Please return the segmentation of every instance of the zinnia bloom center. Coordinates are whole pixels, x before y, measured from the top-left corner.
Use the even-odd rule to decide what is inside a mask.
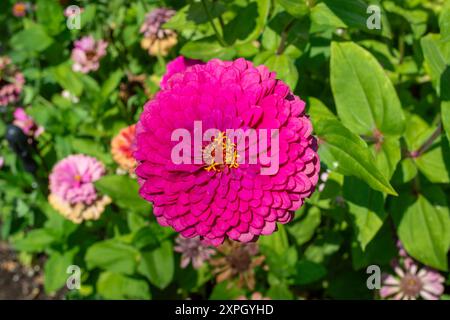
[[[232,168],[237,168],[240,166],[237,162],[238,155],[236,149],[236,144],[231,141],[226,135],[225,132],[221,132],[216,138],[203,149],[203,158],[206,165],[204,169],[209,172],[211,170],[219,172],[223,170],[225,167]]]
[[[422,283],[420,279],[416,276],[411,274],[406,274],[401,280],[400,287],[401,285],[402,290],[406,295],[411,296],[417,296],[420,292],[422,288]]]

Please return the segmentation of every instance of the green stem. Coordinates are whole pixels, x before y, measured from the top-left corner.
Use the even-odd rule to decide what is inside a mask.
[[[213,18],[208,8],[205,0],[203,0],[201,1],[204,8],[205,12],[207,15],[211,25],[214,31],[219,42],[223,47],[227,47],[227,45],[222,36],[219,32],[213,20]]]
[[[415,151],[410,152],[409,156],[413,158],[415,158],[419,157],[424,153],[432,146],[434,142],[440,135],[442,131],[442,124],[441,121],[436,129],[428,139]]]
[[[289,33],[290,30],[294,24],[295,20],[296,19],[292,19],[286,26],[282,32],[281,34],[281,38],[279,46],[276,53],[277,55],[281,55],[285,50],[287,45],[287,40]]]

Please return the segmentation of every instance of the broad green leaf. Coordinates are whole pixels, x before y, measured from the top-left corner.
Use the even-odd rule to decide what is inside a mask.
[[[297,18],[301,18],[309,13],[309,8],[308,4],[306,0],[277,0],[277,1],[288,13]]]
[[[447,138],[448,141],[450,141],[450,101],[443,101],[441,104],[441,117],[443,125]]]
[[[293,295],[288,286],[286,283],[278,283],[270,286],[269,290],[268,290],[266,295],[271,298],[275,300],[289,300],[293,299]]]
[[[277,78],[283,80],[293,91],[297,84],[299,75],[297,69],[295,65],[295,60],[285,54],[278,55],[274,54],[266,60],[265,60],[264,64],[269,70],[277,72]]]
[[[65,63],[51,69],[53,75],[58,83],[65,89],[69,91],[76,96],[80,96],[83,90],[83,84],[78,74],[73,72],[69,64]]]
[[[424,188],[422,193],[417,196],[411,193],[404,193],[401,198],[394,199],[394,203],[392,209],[392,213],[396,224],[399,237],[406,250],[412,257],[425,264],[437,269],[447,271],[448,267],[447,258],[447,254],[450,247],[450,214],[445,194],[439,187],[431,185]]]
[[[107,100],[111,94],[116,88],[119,84],[123,76],[123,72],[120,70],[116,70],[116,71],[111,73],[109,77],[103,84],[101,88],[101,92],[102,100]]]
[[[345,177],[344,182],[343,195],[348,205],[348,211],[355,233],[356,238],[364,252],[367,245],[377,233],[381,227],[387,215],[384,209],[384,199],[383,194],[370,188],[360,180],[353,177]]]
[[[237,15],[228,23],[225,26],[223,31],[225,41],[230,45],[234,44],[235,42],[239,44],[248,42],[257,39],[262,32],[265,26],[271,5],[271,0],[251,0],[242,7],[240,6],[236,6]]]
[[[151,298],[151,295],[148,284],[143,280],[141,280],[125,276],[121,274],[109,272],[103,272],[100,276],[97,282],[97,288],[98,292],[103,298],[108,299],[118,300],[123,299],[137,299],[146,300]]]
[[[413,159],[418,168],[431,182],[438,183],[446,183],[450,182],[450,173],[448,168],[450,168],[450,149],[448,140],[445,135],[440,135],[423,154]],[[431,127],[422,119],[416,115],[412,115],[408,117],[408,124],[407,129],[405,132],[405,138],[407,145],[409,151],[417,151],[429,138],[435,131],[437,127]]]
[[[111,197],[117,205],[125,209],[134,211],[139,212],[148,213],[151,209],[151,205],[146,201],[139,196],[139,186],[136,180],[132,179],[127,176],[112,175],[108,175],[103,177],[99,180],[95,182],[96,188],[105,194]]]
[[[116,239],[111,239],[95,243],[95,244],[88,248],[85,258],[88,268],[92,269],[96,267],[108,270],[109,271],[132,275],[135,271],[139,257],[139,253],[135,248]]]
[[[180,52],[183,55],[189,58],[196,59],[200,59],[206,61],[211,59],[216,58],[224,60],[230,60],[235,56],[236,52],[235,48],[227,47],[222,47],[214,38],[208,37],[200,40],[187,42],[181,49]]]
[[[70,276],[67,272],[68,266],[72,265],[74,256],[77,250],[71,250],[63,253],[55,252],[52,253],[49,258],[46,262],[44,270],[45,274],[44,286],[47,293],[52,293],[58,290],[64,286],[69,276]]]
[[[387,179],[378,169],[374,163],[375,161],[371,152],[364,141],[345,127],[337,120],[324,120],[315,125],[315,131],[319,138],[319,154],[328,167],[345,175],[352,175],[361,179],[374,189],[388,194],[397,195]]]
[[[342,243],[342,237],[340,234],[333,232],[329,232],[315,239],[313,243],[309,245],[304,253],[307,260],[320,264],[326,263],[332,255],[336,253],[339,249]]]
[[[264,248],[268,248],[277,254],[282,254],[289,248],[289,244],[287,236],[285,229],[283,225],[278,224],[278,231],[269,237],[261,237],[259,240],[259,246],[260,244],[262,250],[264,250]]]
[[[287,226],[286,228],[288,232],[294,239],[297,245],[301,245],[309,241],[313,236],[316,229],[320,224],[321,220],[321,215],[320,210],[316,207],[311,207],[307,213]]]
[[[209,297],[210,300],[230,300],[235,299],[241,296],[245,296],[245,290],[236,286],[232,286],[230,287],[228,282],[221,282],[214,286],[214,287],[210,296]]]
[[[302,260],[297,263],[296,269],[297,273],[294,279],[294,284],[299,285],[304,285],[309,284],[315,282],[319,280],[325,276],[327,272],[326,268],[323,265],[306,260]]]
[[[174,274],[174,262],[173,249],[171,241],[164,241],[159,248],[149,251],[142,252],[142,258],[138,267],[139,273],[147,277],[152,284],[161,289],[165,288],[169,285],[173,278]]]
[[[32,52],[36,53],[41,52],[48,48],[53,42],[53,40],[46,32],[43,26],[38,24],[32,23],[28,28],[18,32],[11,38],[11,46],[16,50],[21,51]]]
[[[425,33],[427,29],[428,15],[427,11],[423,9],[405,9],[391,1],[384,1],[383,4],[384,8],[389,12],[403,17],[409,24],[413,32],[414,37],[418,39]]]
[[[447,1],[442,9],[439,19],[440,32],[441,36],[444,41],[449,41],[450,39],[450,2]]]
[[[63,27],[64,16],[63,11],[61,7],[57,1],[38,0],[36,7],[36,13],[38,21],[47,31],[49,35],[55,35],[62,31]]]
[[[385,222],[374,238],[369,242],[364,251],[362,250],[360,245],[357,241],[353,241],[351,245],[352,264],[354,269],[358,270],[373,264],[382,265],[388,265],[398,254],[398,250],[396,246],[394,238],[392,236],[391,224],[389,222]]]
[[[390,178],[394,173],[396,169],[397,165],[401,158],[401,151],[400,142],[398,138],[393,137],[385,136],[382,141],[379,145],[375,144],[371,146],[371,148],[375,158],[377,167],[380,171],[384,173]]]
[[[337,120],[336,114],[335,116],[320,100],[313,97],[310,97],[307,101],[308,114],[310,115],[310,118],[314,125],[322,120]]]
[[[395,89],[380,64],[369,52],[352,42],[337,43],[333,42],[331,46],[331,84],[338,114],[344,125],[356,133],[371,136],[378,132],[384,135],[400,136],[403,132],[405,123],[403,111]]]
[[[434,86],[439,96],[442,96],[441,89],[441,78],[444,73],[446,69],[450,67],[450,42],[441,40],[440,36],[436,34],[429,34],[421,39],[421,44],[426,64],[426,68],[431,77]],[[446,88],[448,92],[450,89]]]
[[[13,241],[13,245],[16,250],[24,251],[29,252],[38,252],[43,251],[50,247],[54,243],[57,241],[55,233],[50,230],[46,229],[38,229],[29,231],[25,238],[20,239]]]

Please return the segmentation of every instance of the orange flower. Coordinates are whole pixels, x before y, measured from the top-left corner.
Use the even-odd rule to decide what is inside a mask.
[[[129,172],[129,173],[133,173],[136,165],[136,162],[133,156],[134,149],[135,145],[135,124],[125,128],[120,131],[117,136],[114,137],[111,142],[111,151],[114,161],[118,164],[120,168],[125,170]]]
[[[17,17],[21,17],[25,16],[27,11],[29,8],[29,4],[22,2],[17,2],[19,3],[15,3],[12,10],[13,11],[13,15]]]

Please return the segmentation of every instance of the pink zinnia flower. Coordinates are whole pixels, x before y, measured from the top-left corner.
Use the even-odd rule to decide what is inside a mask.
[[[174,76],[174,75],[179,74],[180,77],[183,77],[183,73],[187,68],[197,64],[203,64],[203,62],[199,60],[190,59],[186,58],[183,56],[179,56],[167,64],[167,70],[166,74],[162,77],[160,85],[161,89],[166,89],[167,84],[168,80]]]
[[[80,154],[69,156],[56,164],[49,177],[50,183],[50,193],[57,195],[62,199],[72,204],[81,203],[90,204],[98,197],[93,183],[102,177],[105,172],[105,168],[102,163],[92,157]]]
[[[23,108],[16,108],[13,115],[14,115],[14,119],[13,124],[22,129],[23,132],[30,137],[36,138],[44,132],[44,128],[42,126],[38,126],[34,121],[32,117],[28,115],[27,114]]]
[[[4,158],[0,156],[0,169],[3,167],[4,163]]]
[[[104,40],[95,41],[92,36],[87,36],[76,41],[73,49],[71,57],[74,62],[73,66],[73,70],[78,72],[87,73],[98,70],[100,63],[100,59],[106,55],[107,42],[103,41]]]
[[[101,178],[105,173],[105,168],[102,163],[92,157],[80,154],[72,155],[58,162],[54,167],[49,177],[49,184],[50,194],[48,199],[53,208],[68,219],[76,223],[80,223],[84,220],[98,219],[101,215],[105,208],[111,201],[110,197],[98,195],[94,185],[94,182]]]
[[[312,193],[318,180],[320,162],[316,151],[317,145],[312,133],[312,125],[304,111],[305,103],[292,93],[289,88],[264,66],[255,67],[252,63],[243,59],[232,61],[222,61],[215,59],[205,64],[192,65],[164,79],[161,91],[145,105],[137,126],[137,149],[135,156],[139,164],[136,170],[141,185],[140,192],[141,196],[154,204],[154,213],[160,225],[173,227],[176,231],[189,238],[197,236],[216,246],[220,244],[227,238],[243,242],[255,241],[260,235],[268,235],[276,231],[277,222],[285,224],[291,220],[295,212]],[[193,121],[202,121],[203,131],[214,128],[223,131],[230,129],[254,129],[258,134],[261,129],[279,129],[279,171],[271,175],[261,175],[259,171],[266,166],[259,161],[255,164],[237,164],[220,166],[200,164],[174,164],[171,157],[172,148],[179,143],[170,140],[174,130],[184,128],[194,136]],[[202,146],[205,153],[212,143]]]
[[[176,245],[174,248],[175,251],[182,254],[181,261],[181,268],[186,268],[191,262],[194,269],[199,269],[216,251],[212,248],[202,243],[199,237],[191,238],[185,238],[181,236],[178,236],[175,241],[176,241]]]
[[[385,275],[382,282],[383,286],[380,290],[380,296],[385,299],[404,300],[416,300],[419,296],[427,300],[437,300],[443,294],[444,290],[443,284],[445,280],[443,276],[437,271],[427,267],[420,269],[418,265],[409,257],[404,259],[403,268],[397,263],[394,264],[394,270],[397,275]]]
[[[9,57],[0,57],[0,107],[15,103],[19,100],[23,87],[25,83],[25,79],[22,73],[18,71],[11,61]]]

